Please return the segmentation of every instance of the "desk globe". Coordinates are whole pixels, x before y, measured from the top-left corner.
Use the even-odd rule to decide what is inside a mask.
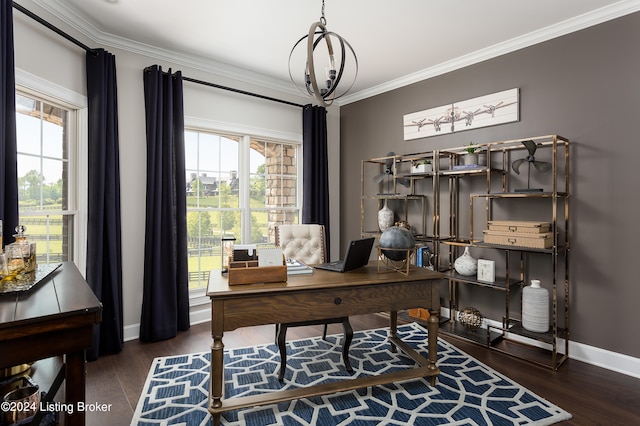
[[[415,239],[410,231],[403,227],[397,226],[393,226],[383,232],[380,237],[380,245],[381,251],[389,260],[398,261],[402,261],[406,260],[407,254],[407,250],[415,248]],[[384,250],[386,249],[394,249],[392,250]]]

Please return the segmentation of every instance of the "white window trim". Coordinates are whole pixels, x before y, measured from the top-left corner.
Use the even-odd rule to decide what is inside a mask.
[[[302,179],[303,175],[302,164],[302,143],[303,137],[301,133],[287,132],[230,123],[193,117],[185,116],[184,119],[185,130],[189,130],[220,134],[229,134],[242,136],[240,139],[239,174],[243,173],[247,173],[250,168],[249,160],[249,155],[246,155],[247,150],[242,148],[249,145],[251,139],[264,139],[269,141],[300,145],[300,154],[297,159],[297,165],[299,172],[297,178],[297,184],[299,191],[299,195],[302,191]],[[210,303],[210,299],[206,295],[206,288],[203,288],[189,291],[190,307],[198,306]],[[249,206],[249,183],[247,179],[241,179],[241,185],[248,185],[244,190],[247,200],[240,200],[240,207]],[[250,227],[243,227],[243,231],[249,235],[242,235],[245,240],[250,240]],[[302,204],[302,197],[299,196],[297,200],[297,207],[301,212]],[[242,209],[246,214],[250,215],[249,209]],[[249,223],[250,217],[242,219],[248,220],[244,223]]]
[[[15,68],[15,74],[16,90],[42,98],[59,104],[71,110],[77,111],[73,126],[69,126],[69,152],[69,164],[73,165],[73,173],[69,175],[69,211],[74,212],[73,256],[74,262],[84,277],[86,269],[87,231],[88,184],[88,101],[86,96],[63,87],[22,70]]]

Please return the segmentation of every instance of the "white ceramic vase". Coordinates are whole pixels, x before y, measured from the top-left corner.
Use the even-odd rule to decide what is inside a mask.
[[[379,210],[378,215],[378,223],[380,231],[383,232],[389,228],[394,225],[394,211],[389,208],[387,204],[387,200],[386,199],[383,208]]]
[[[523,288],[522,301],[522,327],[529,331],[543,333],[549,331],[549,295],[548,290],[540,286],[540,280],[531,280],[531,285]]]
[[[465,247],[463,254],[454,261],[454,267],[457,273],[464,276],[469,276],[476,275],[477,271],[477,259],[471,256],[469,251],[469,247]]]

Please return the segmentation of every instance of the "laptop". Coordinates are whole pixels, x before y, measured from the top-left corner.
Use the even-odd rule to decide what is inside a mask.
[[[368,262],[375,239],[374,237],[350,241],[347,250],[345,258],[342,260],[315,265],[314,268],[337,272],[345,272],[365,266]]]

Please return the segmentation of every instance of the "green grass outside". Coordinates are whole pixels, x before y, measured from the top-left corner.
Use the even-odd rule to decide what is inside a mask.
[[[33,223],[46,218],[46,214],[42,216],[26,216],[22,221],[27,228],[26,233],[30,241],[37,243],[37,251],[39,256],[44,256],[47,252],[51,255],[62,254],[62,239],[50,240],[47,245],[44,235],[48,234],[62,236],[62,225],[60,217],[50,217],[50,223],[48,227],[45,223]],[[190,273],[205,272],[212,270],[220,270],[220,255],[188,256],[188,269]],[[267,225],[268,211],[253,211],[254,225],[260,230],[260,234],[266,237],[268,233]],[[219,203],[218,196],[200,197],[200,207],[218,207]],[[189,289],[206,287],[208,281],[202,278],[205,274],[201,274],[197,277],[192,278],[189,283]],[[250,205],[252,209],[265,208],[263,199],[250,198]],[[226,203],[233,206],[238,206],[238,196],[227,196]],[[187,205],[192,207],[196,205],[196,197],[190,196],[187,199]],[[59,209],[62,205],[53,205],[49,208]],[[217,225],[218,221],[213,222],[213,216],[211,221]],[[219,231],[219,227],[211,231]],[[239,224],[237,224],[237,231],[239,231]],[[209,214],[218,214],[216,211]]]

